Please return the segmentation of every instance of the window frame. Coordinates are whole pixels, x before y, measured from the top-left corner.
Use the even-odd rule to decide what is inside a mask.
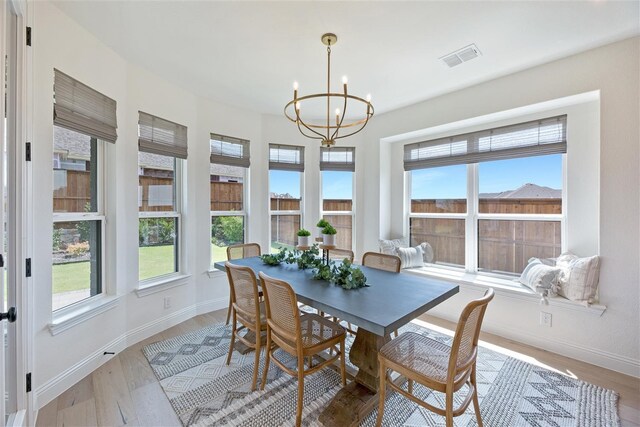
[[[165,218],[174,218],[176,221],[176,231],[174,255],[174,272],[163,274],[140,280],[140,254],[139,252],[140,246],[138,242],[138,289],[141,289],[164,283],[174,278],[178,278],[186,275],[183,270],[186,263],[184,262],[183,227],[182,215],[183,205],[183,195],[184,191],[183,187],[184,159],[178,158],[174,156],[165,156],[174,158],[174,180],[173,185],[175,194],[174,211],[140,211],[138,207],[138,227],[139,229],[141,219]],[[138,169],[140,167],[138,155]]]
[[[351,248],[339,248],[342,249],[349,249],[353,250],[355,248],[356,236],[355,217],[356,219],[356,180],[355,171],[340,171],[343,172],[347,172],[351,173],[352,197],[352,207],[350,211],[325,211],[324,208],[323,179],[323,172],[332,172],[319,170],[319,189],[320,187],[319,195],[320,217],[324,219],[325,215],[334,216],[351,216],[351,225],[352,223],[351,232]]]
[[[298,171],[284,171],[286,172],[299,173],[300,197],[300,210],[271,210],[271,173],[272,169],[268,169],[267,201],[269,209],[269,253],[271,252],[272,234],[271,220],[274,215],[299,215],[300,219],[300,227],[304,229],[304,210],[305,198],[304,194],[305,184],[305,173]]]
[[[105,260],[106,250],[106,223],[107,219],[106,212],[106,174],[105,172],[107,143],[104,141],[81,132],[75,131],[74,132],[90,137],[90,143],[96,142],[96,151],[97,161],[95,167],[97,167],[96,200],[97,207],[96,212],[52,212],[52,224],[67,222],[82,222],[97,221],[100,225],[100,250],[99,263],[100,275],[99,292],[86,298],[77,301],[59,308],[50,310],[54,318],[76,310],[84,305],[92,304],[99,298],[109,294],[107,287],[107,272]],[[51,301],[53,305],[53,276],[51,281],[52,299]],[[54,265],[52,262],[52,276]],[[91,283],[89,283],[89,290],[91,290]],[[52,171],[54,170],[52,162]]]
[[[411,229],[410,224],[412,218],[457,219],[463,219],[465,223],[465,264],[463,268],[450,265],[431,263],[427,265],[455,271],[463,270],[468,273],[499,278],[512,278],[520,275],[520,273],[513,273],[479,270],[478,260],[479,254],[479,220],[543,221],[560,222],[561,232],[561,252],[565,252],[567,248],[566,234],[567,224],[567,153],[562,155],[562,214],[511,214],[479,213],[479,163],[466,163],[467,183],[467,213],[411,213],[411,192],[412,186],[411,171],[404,171],[405,189],[405,223],[404,228],[407,232],[407,236],[411,239]]]
[[[249,186],[248,184],[250,171],[248,167],[242,167],[243,171],[243,197],[242,210],[238,211],[218,211],[210,210],[209,235],[209,258],[212,270],[214,265],[211,240],[211,231],[212,221],[214,217],[243,216],[243,243],[246,243],[248,234],[249,226],[248,222],[249,216]],[[210,196],[209,207],[212,201]],[[209,172],[209,181],[211,176]],[[210,165],[215,163],[210,162]]]

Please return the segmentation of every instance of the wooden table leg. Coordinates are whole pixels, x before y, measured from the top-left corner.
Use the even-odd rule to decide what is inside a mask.
[[[319,417],[319,421],[327,427],[340,426],[356,426],[375,408],[378,403],[379,374],[378,369],[378,353],[381,347],[390,340],[390,336],[379,336],[359,327],[353,344],[350,351],[350,361],[359,368],[354,381],[339,391]]]

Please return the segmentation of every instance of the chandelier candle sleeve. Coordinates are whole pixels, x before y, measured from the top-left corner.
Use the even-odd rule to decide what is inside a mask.
[[[330,147],[335,145],[336,140],[354,135],[364,128],[374,113],[374,109],[371,103],[371,96],[367,95],[366,99],[348,93],[348,76],[342,76],[343,93],[331,92],[331,47],[337,43],[337,35],[328,32],[321,37],[322,42],[327,46],[327,92],[301,96],[298,95],[299,84],[296,80],[293,84],[293,99],[287,103],[284,109],[285,116],[296,125],[301,133],[308,138],[319,140],[324,147]],[[306,119],[302,117],[301,110],[302,101],[323,101],[326,105],[326,117],[322,119]],[[331,124],[331,103],[342,105],[342,109],[335,108],[335,124]],[[307,115],[313,115],[314,108],[310,114],[306,107]],[[347,109],[350,113],[347,118]]]

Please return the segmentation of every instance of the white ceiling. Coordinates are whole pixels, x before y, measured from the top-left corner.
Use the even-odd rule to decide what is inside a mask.
[[[300,95],[326,90],[326,51],[319,38],[325,31],[338,34],[338,42],[332,51],[333,90],[340,90],[340,76],[349,75],[349,92],[363,97],[370,92],[378,114],[461,88],[640,33],[640,1],[564,1],[501,2],[475,1],[447,2],[342,2],[320,1],[309,2],[131,1],[54,1],[57,6],[125,58],[190,91],[223,103],[264,113],[279,114],[292,96],[292,81],[300,81]],[[474,42],[482,52],[481,57],[449,69],[438,59],[442,56]]]

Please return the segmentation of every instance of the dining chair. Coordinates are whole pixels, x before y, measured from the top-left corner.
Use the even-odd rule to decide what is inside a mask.
[[[398,256],[389,254],[385,254],[376,252],[366,252],[363,256],[362,261],[362,265],[365,266],[382,270],[399,273],[401,268],[401,260]]]
[[[389,254],[385,254],[376,252],[366,252],[363,256],[362,261],[362,265],[368,267],[391,272],[399,273],[401,269],[401,260],[398,256]],[[398,337],[398,331],[396,329],[393,336]]]
[[[329,259],[337,261],[341,261],[346,258],[347,259],[351,262],[353,263],[354,259],[354,253],[352,250],[346,249],[341,249],[335,248],[337,249],[330,249],[329,252]]]
[[[255,350],[255,356],[252,385],[251,391],[255,390],[256,386],[261,348],[261,332],[266,330],[266,320],[264,302],[260,302],[258,286],[255,274],[250,267],[234,265],[226,261],[225,265],[230,286],[232,306],[233,310],[232,333],[226,364],[229,366],[236,339]],[[244,336],[237,335],[242,329],[246,329],[255,333],[255,341],[250,341]]]
[[[339,359],[342,385],[346,386],[345,355],[345,329],[337,323],[316,314],[310,313],[301,314],[298,308],[296,294],[287,282],[270,277],[262,272],[259,273],[266,304],[267,335],[265,367],[262,376],[261,390],[264,390],[271,359],[281,370],[298,378],[298,390],[296,416],[296,427],[301,425],[305,376],[312,374]],[[297,369],[292,369],[276,358],[274,352],[277,347],[297,358]],[[329,349],[336,351],[335,357],[331,355],[317,365],[313,365],[313,356]],[[305,369],[305,358],[308,362]],[[335,347],[339,344],[339,350]]]
[[[478,340],[485,311],[494,294],[493,289],[488,289],[482,298],[470,302],[462,311],[451,346],[414,332],[406,332],[383,346],[378,354],[380,379],[379,406],[376,427],[380,426],[384,417],[385,395],[387,386],[420,405],[437,414],[445,416],[447,427],[453,427],[453,418],[464,413],[472,400],[478,425],[483,427],[478,399],[476,379],[476,365]],[[413,393],[413,381],[431,389],[445,394],[445,408],[437,407],[419,399]],[[387,377],[387,368],[407,378],[407,390],[402,388]],[[469,391],[458,407],[454,408],[454,393],[461,389],[464,385],[468,386]]]
[[[246,244],[242,244],[232,245],[228,246],[226,250],[227,256],[228,261],[245,258],[257,256],[261,256],[261,248],[259,244],[255,243],[248,243]],[[229,324],[232,308],[231,295],[230,297],[226,319],[225,324]]]

